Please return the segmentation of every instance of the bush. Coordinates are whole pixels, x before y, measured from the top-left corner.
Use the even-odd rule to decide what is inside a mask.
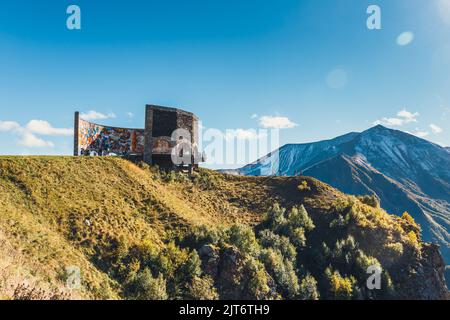
[[[275,281],[280,292],[283,297],[289,299],[293,299],[298,294],[299,288],[298,278],[294,269],[292,262],[286,259],[284,259],[281,253],[272,249],[265,249],[262,254],[261,258],[265,266],[269,273]]]
[[[46,291],[42,289],[30,286],[24,284],[20,284],[15,287],[10,300],[23,300],[21,301],[30,300],[68,300],[71,298],[69,294],[61,291],[56,290]]]
[[[212,278],[208,277],[194,277],[187,287],[185,299],[194,300],[217,300],[219,297]]]
[[[420,243],[419,243],[417,234],[413,231],[410,231],[407,235],[408,242],[413,248],[418,249],[420,248]]]
[[[413,225],[416,224],[414,219],[406,210],[402,215],[401,217],[403,220],[409,224]]]
[[[300,286],[299,295],[300,299],[307,300],[319,300],[320,296],[317,286],[317,282],[314,277],[308,274],[305,278],[302,279]]]
[[[202,171],[200,172],[196,172],[192,177],[192,179],[193,183],[203,190],[209,190],[215,188],[218,183],[218,181],[217,177],[210,173],[206,171]]]
[[[299,189],[297,190],[304,191],[309,191],[312,189],[308,186],[308,182],[305,180],[303,180],[297,188]]]
[[[259,261],[255,259],[248,259],[248,260],[244,268],[247,280],[246,290],[251,299],[255,299],[259,300],[266,299],[268,296],[270,289],[268,285],[268,275],[263,264]]]
[[[311,218],[310,218],[308,213],[303,205],[300,205],[302,206],[292,208],[288,215],[287,219],[288,221],[289,226],[294,229],[297,228],[303,228],[307,231],[312,231],[315,227],[315,226]]]
[[[241,225],[233,225],[228,231],[228,240],[229,244],[233,245],[241,252],[247,254],[253,255],[257,255],[260,249],[253,229],[247,226]]]
[[[380,206],[380,202],[377,196],[375,195],[366,195],[362,196],[358,196],[357,198],[363,203],[374,208],[379,208]]]
[[[267,213],[263,222],[264,225],[268,228],[276,232],[284,228],[286,223],[285,213],[286,209],[282,208],[277,204],[275,204]]]
[[[163,274],[159,274],[157,278],[153,278],[152,274],[150,269],[146,268],[138,274],[134,280],[130,283],[129,290],[130,294],[133,299],[140,300],[167,300],[168,298],[166,287],[166,281],[162,275]]]
[[[283,257],[291,261],[294,261],[296,257],[296,249],[290,242],[289,238],[283,236],[279,236],[269,230],[264,230],[260,232],[259,243],[265,248],[271,248],[280,251]]]
[[[340,214],[339,213],[338,218],[334,219],[330,224],[330,228],[342,228],[346,226],[347,224],[347,222],[345,218]]]
[[[306,240],[305,230],[302,228],[296,228],[291,231],[291,233],[290,238],[293,244],[297,246],[298,247],[305,247],[307,238]]]
[[[192,231],[183,237],[182,241],[181,241],[183,245],[192,248],[196,248],[198,249],[205,245],[210,244],[218,244],[219,240],[223,239],[223,232],[202,225],[198,227],[194,227]]]
[[[402,256],[404,251],[403,244],[399,242],[395,242],[397,243],[389,243],[384,246],[384,250],[386,253],[386,255],[391,257],[394,259],[396,259]]]
[[[332,296],[336,299],[343,300],[347,300],[352,298],[353,294],[353,286],[356,281],[353,277],[343,277],[336,271],[331,273],[330,269],[327,269],[326,272],[329,283]]]

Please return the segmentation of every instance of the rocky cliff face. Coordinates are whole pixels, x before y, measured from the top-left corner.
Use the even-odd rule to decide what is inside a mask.
[[[425,244],[422,249],[422,259],[413,268],[414,276],[409,281],[405,282],[402,295],[405,298],[415,297],[417,299],[433,300],[440,299],[446,300],[450,299],[450,294],[445,284],[445,263],[439,251],[439,247],[432,244]]]

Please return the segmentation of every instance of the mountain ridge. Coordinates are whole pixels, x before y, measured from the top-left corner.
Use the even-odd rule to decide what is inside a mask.
[[[447,262],[450,263],[450,158],[449,149],[399,130],[388,129],[380,124],[359,133],[349,133],[332,139],[302,144],[288,144],[252,163],[239,169],[226,171],[234,174],[262,176],[272,175],[287,176],[305,175],[314,177],[344,192],[352,194],[374,194],[380,199],[382,207],[389,212],[399,215],[404,211],[409,211],[423,227],[423,234],[425,239],[439,244]]]

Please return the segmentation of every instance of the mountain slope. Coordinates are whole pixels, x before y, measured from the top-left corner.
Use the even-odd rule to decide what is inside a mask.
[[[422,225],[424,238],[428,241],[439,243],[446,259],[450,264],[450,155],[446,149],[422,139],[400,131],[388,129],[382,126],[377,126],[361,133],[353,133],[330,140],[307,144],[287,145],[263,158],[236,171],[240,175],[272,175],[289,176],[302,174],[314,177],[350,194],[374,194],[380,199],[382,207],[389,212],[400,215],[406,210]]]
[[[276,298],[303,297],[300,285],[317,286],[317,292],[323,299],[380,297],[423,299],[446,299],[448,294],[444,281],[444,263],[436,247],[421,241],[415,223],[406,216],[402,218],[388,215],[378,207],[368,205],[312,178],[288,177],[237,177],[203,170],[191,177],[180,174],[163,174],[145,165],[137,166],[125,160],[113,158],[29,157],[0,157],[0,298],[79,298],[83,299],[212,298]],[[290,244],[267,229],[265,214],[271,211],[275,202],[288,209],[285,219],[293,219],[292,209],[303,204],[311,219],[309,231],[295,229],[301,243]],[[382,294],[365,290],[367,263],[381,265],[386,283]],[[66,267],[79,267],[82,276],[80,288],[68,289]],[[352,283],[344,291],[332,285],[342,283]],[[249,280],[261,287],[246,287]],[[281,239],[285,247],[279,246],[273,239]],[[253,228],[231,227],[237,223]],[[291,278],[288,283],[282,280],[285,275]],[[265,228],[264,239],[258,231]],[[149,285],[159,290],[145,290]],[[351,257],[355,262],[342,263]],[[43,290],[39,294],[29,288]],[[287,273],[278,280],[281,271]],[[248,251],[244,245],[252,245]],[[277,263],[286,265],[277,268]]]

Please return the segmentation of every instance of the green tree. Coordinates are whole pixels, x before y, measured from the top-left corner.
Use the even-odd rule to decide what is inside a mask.
[[[135,279],[131,282],[130,289],[131,295],[133,299],[142,300],[167,300],[168,298],[166,287],[166,281],[161,273],[158,277],[154,278],[151,273],[150,269],[146,268],[137,275]]]
[[[214,286],[214,282],[212,278],[208,277],[199,277],[195,276],[190,282],[187,286],[186,295],[185,299],[194,300],[218,300],[219,296],[215,287]]]
[[[234,225],[229,229],[228,236],[228,242],[232,245],[236,247],[240,252],[252,255],[257,255],[260,249],[253,229],[247,226],[241,225]]]
[[[317,282],[313,276],[309,274],[308,273],[302,280],[300,285],[299,294],[300,299],[307,300],[319,300],[320,296],[319,291],[317,286]]]

